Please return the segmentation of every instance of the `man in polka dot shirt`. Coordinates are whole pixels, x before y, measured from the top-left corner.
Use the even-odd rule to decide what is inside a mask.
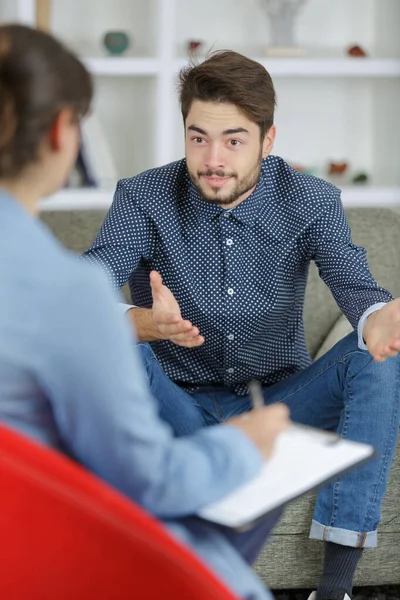
[[[248,384],[253,378],[262,382],[265,404],[281,401],[289,406],[292,420],[338,432],[345,437],[375,445],[380,457],[319,492],[309,537],[325,541],[325,561],[317,592],[318,599],[341,600],[351,595],[354,572],[364,547],[376,547],[380,509],[394,452],[399,424],[399,396],[400,304],[371,277],[364,249],[353,245],[337,188],[322,180],[295,171],[280,158],[270,155],[275,137],[274,115],[275,93],[270,76],[261,65],[233,52],[216,52],[202,64],[184,69],[180,76],[180,98],[185,130],[186,159],[120,181],[110,210],[96,239],[85,254],[88,260],[102,264],[116,287],[129,281],[133,304],[128,313],[138,334],[151,390],[160,403],[160,414],[180,436],[250,410]],[[305,343],[302,314],[308,267],[312,260],[355,330],[312,365]]]

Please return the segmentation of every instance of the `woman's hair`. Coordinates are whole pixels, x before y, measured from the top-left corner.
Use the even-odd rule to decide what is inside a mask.
[[[89,110],[93,92],[93,86],[90,74],[76,56],[49,34],[23,25],[11,24],[0,26],[0,178],[15,177],[28,165],[37,160],[41,142],[61,110],[69,107],[77,121]]]
[[[260,127],[261,140],[273,124],[276,101],[276,96],[272,80],[269,74],[261,64],[238,53],[231,51],[224,50],[214,52],[202,64],[191,64],[180,71],[178,86],[182,116],[185,123],[193,101],[198,100],[203,101],[229,103],[233,104],[245,114],[249,119]]]

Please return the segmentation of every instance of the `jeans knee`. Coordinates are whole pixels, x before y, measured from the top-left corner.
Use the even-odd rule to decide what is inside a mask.
[[[386,383],[391,383],[394,385],[400,385],[400,354],[394,357],[390,357],[386,359],[382,362],[378,362],[372,359],[371,367],[379,378]]]
[[[141,342],[137,344],[137,348],[140,354],[142,360],[145,366],[146,366],[152,361],[157,359],[152,348],[148,342]]]
[[[400,355],[388,358],[382,362],[377,362],[368,351],[363,351],[359,350],[351,356],[348,368],[348,374],[351,379],[357,378],[359,381],[363,378],[368,387],[375,396],[379,395],[379,400],[383,407],[384,403],[400,405]]]
[[[383,386],[383,388],[392,389],[395,403],[397,407],[400,407],[400,353],[394,357],[387,358],[386,360],[381,363],[374,362],[377,366],[379,373]]]

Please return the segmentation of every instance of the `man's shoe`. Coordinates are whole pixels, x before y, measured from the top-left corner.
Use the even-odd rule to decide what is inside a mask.
[[[331,600],[351,600],[350,596],[346,593],[339,590],[335,592],[334,592],[330,598],[328,599]],[[317,593],[318,592],[314,591],[309,595],[308,600],[317,600]]]

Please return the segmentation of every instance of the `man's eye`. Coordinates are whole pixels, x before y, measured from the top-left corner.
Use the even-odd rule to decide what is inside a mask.
[[[233,146],[237,146],[241,144],[241,141],[236,139],[232,139],[231,141],[230,139],[230,144]]]
[[[196,142],[194,143],[201,143],[203,140],[204,139],[200,137],[196,137],[192,139]]]

